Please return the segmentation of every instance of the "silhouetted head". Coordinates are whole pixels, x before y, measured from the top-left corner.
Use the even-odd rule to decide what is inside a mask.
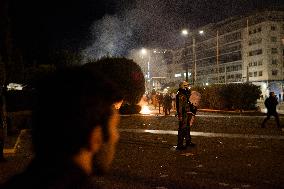
[[[34,113],[33,134],[33,141],[36,155],[51,162],[56,159],[67,159],[78,152],[83,147],[88,148],[90,135],[91,131],[96,127],[101,127],[103,135],[104,142],[109,141],[109,132],[108,123],[113,113],[114,103],[120,102],[123,98],[119,89],[114,83],[100,73],[93,70],[86,69],[85,67],[74,67],[69,69],[60,70],[38,81],[36,88],[37,94],[37,101]]]
[[[274,92],[270,92],[269,95],[269,96],[274,97],[275,95],[275,93]]]
[[[187,81],[183,81],[179,84],[179,88],[184,89],[185,89],[189,87],[189,83]]]

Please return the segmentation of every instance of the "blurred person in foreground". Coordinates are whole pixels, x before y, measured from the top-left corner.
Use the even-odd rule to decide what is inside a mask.
[[[123,93],[115,83],[93,69],[87,66],[79,66],[58,71],[38,81],[37,90],[37,102],[35,106],[33,121],[32,136],[34,148],[34,158],[25,171],[13,177],[0,188],[6,188],[66,188],[97,188],[96,184],[91,181],[90,176],[107,172],[114,157],[116,145],[119,138],[118,128],[119,118],[118,110],[123,100]]]
[[[185,81],[184,81],[179,84],[179,88],[176,95],[176,107],[177,115],[179,122],[178,133],[177,150],[183,150],[187,148],[188,147],[193,147],[196,145],[191,141],[190,128],[192,126],[194,117],[198,108],[194,107],[190,101],[191,91],[189,88],[189,83]],[[184,147],[184,139],[185,137],[186,144]]]
[[[266,123],[270,118],[272,116],[276,117],[275,118],[276,123],[278,128],[280,129],[281,127],[278,113],[276,109],[277,105],[278,105],[278,101],[276,96],[274,92],[270,92],[269,95],[268,99],[267,97],[264,103],[266,108],[267,108],[267,115],[265,119],[263,121],[261,125],[261,128],[265,128],[266,124]],[[284,131],[283,129],[282,127],[282,131]]]

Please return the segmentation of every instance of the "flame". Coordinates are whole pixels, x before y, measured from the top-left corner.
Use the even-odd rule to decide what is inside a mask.
[[[143,105],[141,110],[140,113],[143,114],[150,114],[151,112],[148,106],[147,105]]]

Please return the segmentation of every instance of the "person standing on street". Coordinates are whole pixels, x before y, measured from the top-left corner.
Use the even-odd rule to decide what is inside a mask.
[[[171,96],[172,102],[172,106],[173,110],[176,110],[176,93],[172,93]]]
[[[265,101],[264,103],[266,108],[267,108],[267,115],[265,119],[263,121],[261,125],[261,128],[265,128],[266,124],[266,123],[270,118],[272,116],[276,117],[275,118],[276,123],[278,128],[281,128],[278,112],[277,112],[276,108],[278,104],[278,101],[276,96],[274,92],[270,92],[269,95],[269,96]],[[282,129],[283,131],[283,128]]]
[[[172,101],[171,97],[169,93],[166,93],[163,99],[163,103],[164,111],[165,115],[170,115],[170,113],[172,106]]]
[[[185,81],[184,81],[179,84],[179,88],[176,97],[176,109],[179,122],[178,133],[177,150],[182,150],[186,149],[186,147],[194,147],[195,145],[191,140],[190,129],[190,125],[193,115],[191,112],[191,104],[189,100],[191,94],[191,90],[189,88],[189,83]],[[185,137],[186,143],[185,147],[184,144],[183,146],[184,139]]]

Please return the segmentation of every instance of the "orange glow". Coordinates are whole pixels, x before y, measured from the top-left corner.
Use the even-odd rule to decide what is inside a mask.
[[[150,114],[151,112],[151,111],[147,105],[143,105],[141,110],[140,113],[143,114]]]

